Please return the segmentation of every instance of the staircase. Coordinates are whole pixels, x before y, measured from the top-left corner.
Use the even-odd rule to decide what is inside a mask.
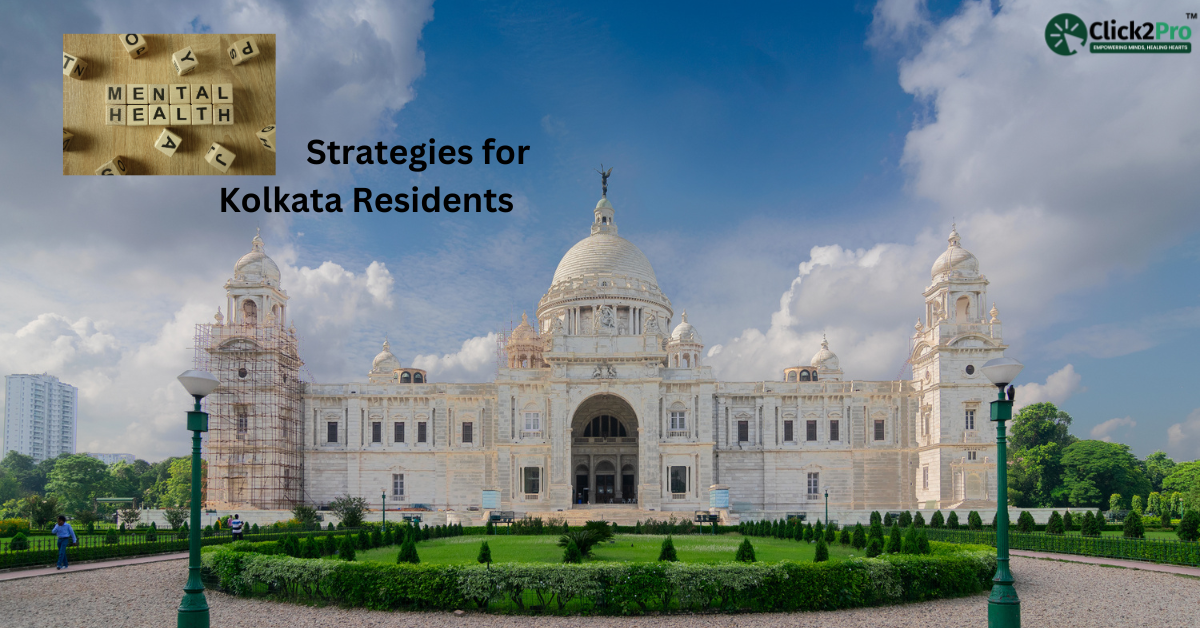
[[[602,520],[622,526],[632,526],[647,519],[661,520],[669,520],[673,514],[676,519],[692,520],[693,512],[668,512],[641,510],[635,505],[596,504],[594,505],[579,505],[567,510],[559,511],[515,510],[518,516],[539,517],[544,521],[555,519],[565,520],[571,527],[582,527],[587,521]],[[486,522],[490,511],[483,511],[479,513],[471,513],[479,526]]]

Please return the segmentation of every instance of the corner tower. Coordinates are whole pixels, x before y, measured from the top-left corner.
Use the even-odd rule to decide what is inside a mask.
[[[279,267],[266,255],[263,242],[257,234],[252,241],[252,250],[236,262],[232,279],[226,282],[228,319],[218,308],[214,323],[197,325],[195,367],[215,374],[222,384],[206,398],[210,419],[205,459],[208,464],[208,487],[206,505],[216,508],[289,509],[301,502],[303,493],[302,460],[303,429],[301,411],[300,359],[295,328],[287,324],[287,293],[281,288]]]
[[[961,246],[960,235],[952,228],[946,250],[936,260],[931,270],[931,284],[925,289],[925,322],[918,318],[912,338],[913,385],[917,392],[919,408],[915,432],[919,451],[919,468],[916,475],[916,498],[923,507],[994,507],[996,484],[995,436],[988,418],[988,403],[994,396],[994,388],[979,369],[989,360],[1003,355],[1002,329],[995,306],[986,312],[988,279],[980,273],[978,259]]]

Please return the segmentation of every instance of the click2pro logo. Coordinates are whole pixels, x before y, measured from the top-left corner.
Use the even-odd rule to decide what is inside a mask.
[[[1085,49],[1093,53],[1191,53],[1192,26],[1185,24],[1173,24],[1162,21],[1155,22],[1130,20],[1124,23],[1114,19],[1093,22],[1089,24],[1075,14],[1063,13],[1053,17],[1046,26],[1044,35],[1047,46],[1058,55],[1071,56]],[[1188,11],[1185,15],[1186,20],[1197,20],[1197,14]]]

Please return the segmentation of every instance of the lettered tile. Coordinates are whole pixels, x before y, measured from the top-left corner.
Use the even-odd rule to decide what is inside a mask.
[[[236,157],[234,154],[224,147],[217,143],[213,143],[209,149],[205,156],[205,160],[223,173],[227,173],[229,169]]]
[[[256,42],[252,37],[235,42],[229,47],[228,53],[233,65],[238,65],[259,55],[260,51]]]
[[[127,86],[127,103],[131,105],[144,105],[149,103],[149,99],[148,86],[143,84],[131,84]]]
[[[172,63],[178,76],[183,76],[195,70],[198,65],[197,59],[190,46],[182,50],[175,52],[172,56]]]
[[[215,105],[213,113],[214,117],[213,122],[214,125],[230,125],[234,124],[233,105]]]
[[[215,104],[233,104],[233,85],[227,83],[225,84],[216,84],[212,85],[212,102]]]
[[[191,84],[191,104],[211,104],[212,102],[211,94],[212,86],[207,84]]]
[[[147,52],[148,48],[145,42],[144,36],[140,34],[120,34],[118,36],[123,46],[129,55],[135,59],[141,57]]]
[[[153,84],[147,86],[148,88],[149,104],[164,104],[169,102],[168,95],[168,90],[169,86],[164,84]]]
[[[171,132],[169,129],[164,129],[155,142],[155,148],[169,157],[172,157],[181,144],[183,138]]]
[[[162,104],[148,105],[148,124],[152,126],[167,126],[170,122],[170,105]]]
[[[96,175],[124,175],[128,174],[126,165],[122,161],[121,157],[117,156],[108,162],[98,168],[95,172]]]
[[[108,105],[127,104],[127,85],[119,84],[109,84],[105,86],[105,103]]]
[[[63,51],[63,75],[75,79],[82,80],[87,67],[87,63],[79,57],[69,54]]]
[[[127,105],[106,105],[105,125],[110,126],[126,126]]]
[[[194,126],[205,125],[213,125],[213,119],[212,104],[192,104],[191,124]]]
[[[173,104],[168,106],[170,107],[170,117],[169,126],[187,126],[191,125],[191,116],[192,112],[190,104]]]
[[[149,105],[129,105],[127,108],[127,126],[147,126],[149,121],[148,114]]]
[[[191,87],[187,84],[173,84],[169,86],[169,100],[170,104],[190,104]]]
[[[257,138],[258,137],[264,148],[272,152],[276,152],[275,144],[276,128],[274,124],[265,127],[256,133]]]
[[[71,141],[74,136],[73,134],[69,132],[64,128],[63,131],[63,152],[68,151]]]

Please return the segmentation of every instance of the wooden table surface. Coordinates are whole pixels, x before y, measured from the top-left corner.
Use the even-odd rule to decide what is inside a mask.
[[[63,76],[63,128],[74,135],[70,149],[63,153],[63,175],[94,175],[96,169],[114,157],[121,155],[131,175],[218,175],[223,174],[203,159],[211,143],[218,142],[237,155],[228,175],[275,175],[275,153],[264,149],[254,134],[265,126],[275,124],[275,36],[271,34],[224,34],[144,35],[149,51],[137,60],[129,57],[116,34],[63,34],[63,51],[83,59],[88,65],[82,81]],[[223,126],[105,126],[105,85],[110,84],[233,84],[234,125]],[[256,39],[261,55],[234,67],[225,51],[233,42],[249,37]],[[173,53],[190,45],[200,65],[185,76],[177,76],[170,60]],[[183,138],[179,149],[171,158],[158,151],[153,144],[165,127]]]

